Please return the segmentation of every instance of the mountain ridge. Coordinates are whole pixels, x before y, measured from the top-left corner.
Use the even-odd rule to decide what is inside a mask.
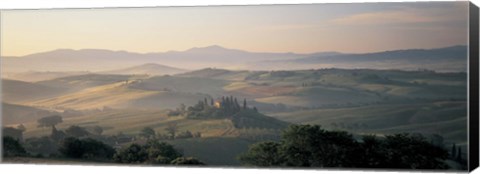
[[[175,52],[177,53],[182,52],[194,51],[201,50],[216,50],[231,51],[235,51],[251,53],[265,53],[288,54],[306,55],[325,54],[349,54],[353,55],[364,54],[378,53],[385,52],[404,51],[411,50],[428,50],[451,49],[457,49],[466,48],[466,45],[455,45],[443,47],[433,48],[419,48],[397,49],[393,49],[380,51],[376,51],[364,53],[347,53],[335,51],[325,51],[306,53],[284,52],[261,52],[244,50],[231,48],[227,48],[219,45],[208,45],[210,46],[198,47],[193,47],[182,51],[174,50],[170,50],[162,52],[147,52],[143,53],[131,51],[123,50],[98,49],[92,48],[77,49],[63,48],[56,49],[48,51],[39,52],[37,53],[33,53],[21,56],[2,56],[2,58],[17,58],[26,57],[55,52],[71,52],[94,51],[100,52],[121,53],[126,53],[143,55],[160,54]]]
[[[455,56],[459,57],[462,56],[466,57],[467,46],[461,45],[457,45],[453,46],[447,47],[428,49],[410,49],[394,50],[390,50],[378,52],[366,53],[360,53],[348,54],[334,55],[322,57],[324,58],[328,58],[331,60],[342,58],[344,58],[347,56],[355,56],[368,59],[385,59],[400,58],[398,57],[393,57],[385,55],[387,54],[406,54],[411,53],[424,54],[428,52],[438,52],[455,51],[456,55],[448,55],[451,56]],[[294,61],[311,60],[322,58],[321,56],[316,58],[314,57],[305,57],[307,58],[303,58],[294,60]],[[354,61],[355,61],[355,58],[350,58],[347,60]],[[404,59],[412,59],[409,57],[404,57]],[[457,53],[461,53],[462,52],[466,53],[463,55]],[[426,55],[421,55],[424,56],[428,56]]]
[[[124,51],[115,51],[99,49],[82,49],[78,50],[68,49],[60,49],[48,52],[38,53],[20,57],[7,57],[3,59],[4,67],[3,73],[10,73],[32,71],[80,71],[101,72],[106,70],[125,69],[132,68],[132,65],[137,65],[150,63],[154,63],[171,67],[177,67],[183,69],[199,69],[211,67],[219,67],[227,69],[262,70],[281,70],[323,68],[329,68],[333,67],[342,68],[377,68],[389,65],[397,68],[414,69],[425,69],[442,70],[454,61],[454,68],[447,68],[447,71],[465,71],[466,61],[466,51],[467,47],[464,45],[457,45],[448,47],[429,49],[413,49],[393,50],[378,52],[362,53],[319,52],[307,54],[301,54],[288,52],[284,53],[254,52],[227,48],[216,45],[211,46],[191,48],[183,51],[174,51],[151,53],[139,53]],[[373,65],[373,63],[383,62],[385,65]],[[396,62],[385,62],[392,60]],[[356,65],[359,63],[364,63],[361,65]]]

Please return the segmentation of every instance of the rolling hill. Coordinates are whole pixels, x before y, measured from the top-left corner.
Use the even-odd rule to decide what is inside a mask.
[[[17,103],[4,103],[4,115],[9,115],[8,123],[16,124],[22,122],[27,128],[25,138],[51,134],[49,128],[38,128],[36,121],[38,117],[55,113],[63,116],[64,121],[56,126],[61,131],[72,125],[78,125],[91,130],[94,126],[102,127],[106,136],[121,134],[137,136],[143,128],[150,127],[160,134],[165,134],[169,124],[176,124],[179,131],[201,132],[201,138],[178,139],[169,141],[193,156],[197,156],[202,160],[221,165],[239,164],[235,157],[252,143],[264,140],[277,140],[281,131],[290,123],[305,124],[318,124],[327,129],[351,131],[356,135],[371,134],[381,135],[404,132],[417,132],[428,135],[438,134],[444,137],[446,143],[466,144],[466,96],[467,74],[463,72],[438,72],[426,70],[409,71],[401,70],[343,69],[328,68],[324,69],[260,71],[207,68],[170,75],[147,75],[138,72],[154,71],[165,67],[154,64],[146,65],[121,70],[116,73],[129,72],[125,74],[86,74],[63,77],[31,83],[4,79],[4,96],[11,100],[16,99]],[[67,117],[64,111],[73,110],[82,114],[74,117]],[[244,109],[239,108],[244,98],[247,104]],[[230,100],[221,101],[222,96],[232,96]],[[218,156],[212,157],[210,152],[218,150]],[[342,56],[339,54],[333,54],[329,56]]]
[[[285,104],[291,106],[312,107],[316,107],[325,105],[329,105],[351,103],[369,103],[383,100],[379,96],[373,93],[361,91],[351,90],[353,89],[344,88],[321,86],[314,87],[307,87],[299,88],[294,90],[290,93],[285,95],[280,95],[261,98],[254,99],[258,102],[269,103],[280,103]]]
[[[4,125],[20,124],[23,123],[35,121],[43,117],[52,115],[59,114],[59,113],[51,111],[39,109],[37,108],[26,106],[11,104],[3,102],[2,105],[2,121]]]
[[[176,75],[176,76],[183,77],[190,77],[205,78],[220,79],[225,80],[240,81],[245,79],[248,74],[251,72],[247,71],[235,71],[223,69],[209,68],[204,68],[206,69],[197,70],[184,73]]]
[[[219,96],[224,95],[224,91],[222,88],[223,86],[228,84],[230,82],[223,80],[207,78],[190,77],[170,76],[155,76],[149,78],[140,80],[136,83],[131,84],[130,87],[134,89],[146,90],[155,91],[169,91],[181,93],[201,94],[206,95],[215,96]]]
[[[157,110],[160,109],[173,108],[178,106],[182,103],[187,104],[191,104],[196,101],[205,97],[206,95],[183,93],[177,93],[169,91],[153,90],[141,90],[129,87],[130,84],[138,83],[136,81],[131,81],[127,82],[118,82],[104,85],[100,85],[64,95],[47,99],[34,101],[26,103],[28,105],[45,108],[58,109],[62,110],[67,109],[83,110],[100,109],[107,107],[112,108],[122,108],[153,109]]]
[[[2,76],[3,78],[15,80],[30,82],[36,82],[41,81],[50,80],[63,77],[81,75],[88,74],[91,72],[83,71],[72,71],[62,72],[42,71],[30,71],[26,72],[13,73],[3,74]]]
[[[264,103],[277,104],[286,104],[287,106],[316,107],[330,105],[341,105],[362,104],[382,102],[404,102],[408,100],[424,99],[433,100],[465,100],[466,92],[465,86],[466,82],[466,73],[438,73],[431,71],[376,70],[360,69],[351,70],[345,69],[328,69],[285,71],[233,71],[221,69],[203,69],[197,71],[176,75],[180,77],[191,77],[207,79],[222,79],[224,83],[217,86],[223,86],[224,93],[242,97]]]
[[[6,73],[10,73],[34,71],[58,71],[62,72],[69,71],[102,71],[106,69],[115,69],[121,67],[128,67],[134,64],[138,64],[134,58],[141,57],[141,54],[122,51],[115,51],[95,49],[71,50],[73,49],[60,49],[56,50],[16,57],[10,57],[2,59],[2,72]]]
[[[14,80],[2,79],[2,99],[4,102],[15,103],[34,100],[47,98],[56,96],[64,93],[65,90],[56,86],[48,86],[40,84],[20,81]]]
[[[153,63],[146,63],[148,64],[144,64],[128,68],[121,69],[109,71],[99,72],[102,74],[116,74],[125,75],[144,74],[156,76],[159,75],[172,75],[185,72],[188,70],[185,70],[177,68],[167,66]]]
[[[134,136],[138,135],[143,128],[147,127],[151,127],[159,134],[166,134],[166,128],[171,124],[175,124],[178,132],[188,131],[201,133],[201,138],[180,138],[173,140],[162,140],[172,144],[187,156],[194,156],[210,164],[219,165],[234,165],[239,164],[237,156],[242,153],[253,143],[267,139],[272,136],[277,137],[280,129],[287,125],[276,125],[275,122],[285,124],[284,122],[271,118],[263,118],[259,120],[261,121],[265,119],[269,121],[258,124],[251,128],[236,128],[233,121],[225,118],[211,119],[191,119],[181,116],[167,116],[167,110],[144,110],[124,109],[118,110],[113,109],[103,112],[77,117],[72,117],[64,118],[63,122],[56,126],[58,130],[63,130],[72,125],[77,125],[89,129],[95,126],[101,126],[104,130],[103,135],[109,136],[123,134]],[[25,138],[36,137],[50,134],[51,130],[47,128],[39,128],[35,121],[22,123],[26,126]],[[215,150],[216,155],[210,155]],[[250,118],[255,120],[256,116]]]
[[[29,104],[35,102],[35,106],[41,103],[51,106],[55,104],[63,107],[67,106],[74,107],[79,103],[100,100],[90,108],[103,108],[103,106],[155,108],[161,108],[176,107],[179,103],[192,104],[199,98],[212,98],[232,95],[261,103],[273,105],[282,104],[288,107],[314,107],[356,105],[361,105],[382,102],[403,102],[415,100],[464,100],[466,95],[465,83],[466,73],[438,73],[431,71],[366,70],[362,69],[356,70],[334,69],[303,70],[293,71],[236,71],[208,68],[200,70],[169,76],[89,74],[65,77],[29,84],[38,85],[48,88],[62,89],[65,95],[42,100],[35,98]],[[156,101],[163,101],[170,100],[172,104]],[[8,100],[8,95],[13,93],[5,91]]]
[[[11,80],[4,80],[3,85],[3,92],[4,100],[10,102],[20,102],[26,105],[55,110],[73,109],[78,110],[101,109],[105,107],[121,108],[126,107],[149,109],[162,109],[178,107],[181,103],[189,105],[192,105],[200,99],[207,97],[224,95],[225,93],[222,87],[228,83],[228,81],[213,79],[190,77],[161,76],[135,75],[90,74],[89,74],[64,77],[33,83]]]
[[[92,87],[104,85],[121,82],[126,82],[129,80],[131,80],[147,78],[149,76],[143,75],[117,75],[95,74],[91,73],[89,74],[79,75],[75,76],[71,76],[59,78],[48,80],[36,82],[35,84],[52,87],[62,88],[68,90],[69,92],[73,92],[84,89]]]
[[[324,109],[317,109],[298,111],[287,113],[269,114],[278,119],[293,123],[310,124],[317,124],[321,125],[325,128],[352,131],[361,134],[379,134],[377,135],[399,133],[404,132],[430,134],[438,134],[443,135],[446,141],[461,143],[466,143],[466,114],[467,114],[465,101],[459,101],[457,102],[443,102],[421,103],[407,104],[409,103],[397,104],[376,104],[357,107],[348,107]]]

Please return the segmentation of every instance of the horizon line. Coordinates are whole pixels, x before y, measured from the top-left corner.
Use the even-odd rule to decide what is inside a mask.
[[[46,53],[57,51],[68,50],[73,51],[96,50],[102,51],[119,52],[123,52],[137,54],[144,54],[142,55],[151,54],[158,54],[174,52],[186,52],[195,49],[199,49],[212,48],[216,47],[222,49],[236,51],[241,51],[251,53],[259,53],[288,54],[292,54],[307,55],[321,53],[328,53],[351,54],[363,54],[376,53],[394,51],[417,50],[430,50],[447,48],[456,47],[467,47],[468,45],[457,44],[448,46],[429,48],[416,48],[400,49],[396,49],[382,50],[370,52],[350,52],[328,51],[319,51],[307,53],[299,53],[290,51],[282,52],[262,52],[252,51],[226,47],[216,44],[205,46],[198,46],[189,48],[182,50],[173,50],[153,52],[138,52],[126,50],[117,50],[97,48],[82,48],[78,49],[70,48],[61,48],[45,51],[28,54],[20,56],[16,56],[0,55],[3,58],[7,57],[10,58],[24,57],[33,55],[37,54]]]

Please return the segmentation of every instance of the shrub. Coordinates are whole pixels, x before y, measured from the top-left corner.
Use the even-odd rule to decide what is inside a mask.
[[[3,154],[2,152],[3,157],[9,157],[22,156],[26,156],[27,154],[25,150],[21,145],[18,140],[8,136],[4,136],[3,139]]]
[[[148,153],[146,152],[145,148],[137,144],[132,144],[125,148],[123,148],[115,154],[113,158],[115,162],[122,163],[142,163],[146,161],[148,157]]]
[[[181,157],[177,158],[171,162],[171,164],[176,165],[205,165],[205,164],[197,159],[196,159],[192,157]]]
[[[241,162],[248,165],[263,166],[281,166],[304,167],[357,167],[362,168],[427,169],[446,169],[449,167],[443,162],[448,156],[448,151],[427,141],[422,135],[416,134],[412,135],[408,134],[402,134],[388,135],[381,139],[371,136],[364,136],[361,142],[354,139],[352,135],[346,132],[338,131],[329,131],[321,129],[318,125],[293,125],[284,131],[280,142],[263,142],[252,145],[247,152],[240,156]]]
[[[160,164],[170,164],[172,160],[182,156],[182,154],[175,149],[172,145],[163,142],[153,141],[153,140],[142,146],[134,143],[125,148],[122,149],[114,155],[114,161],[121,163],[139,163]]]
[[[99,141],[89,138],[84,139],[80,139],[72,137],[68,137],[61,142],[59,150],[63,156],[71,158],[93,159],[100,160],[110,160],[115,153],[115,150],[110,146]]]

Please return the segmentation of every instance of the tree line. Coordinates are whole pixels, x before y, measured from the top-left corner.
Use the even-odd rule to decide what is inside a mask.
[[[429,141],[420,134],[396,134],[379,137],[372,135],[366,135],[359,139],[355,139],[352,134],[344,131],[331,131],[323,129],[318,125],[291,125],[283,131],[279,140],[261,142],[251,145],[247,151],[239,156],[239,160],[245,165],[268,167],[336,167],[406,169],[448,169],[449,165],[445,164],[445,160],[455,160],[463,165],[462,149],[453,144],[451,150],[444,149],[442,140]],[[30,153],[28,149],[54,153],[59,152],[58,156],[50,156],[55,157],[88,160],[88,161],[109,162],[136,164],[159,164],[164,165],[179,164],[203,165],[204,163],[192,157],[184,157],[181,151],[155,137],[155,132],[152,128],[146,127],[140,133],[147,139],[146,143],[138,143],[132,142],[127,146],[117,149],[106,143],[92,137],[92,133],[79,126],[71,126],[64,130],[58,130],[55,126],[63,121],[57,118],[39,119],[38,126],[53,128],[50,136],[31,139],[21,143],[20,139],[8,136],[3,136],[3,157],[10,157],[24,156],[29,157],[43,157]],[[99,135],[104,131],[99,128],[93,129],[95,135]],[[176,126],[166,127],[172,131],[174,137],[176,133]],[[25,126],[17,126],[18,131],[25,130]]]
[[[143,164],[183,165],[206,165],[194,157],[184,157],[182,153],[169,144],[156,139],[151,139],[147,137],[147,142],[142,145],[134,142],[127,146],[117,149],[106,143],[100,140],[105,140],[105,137],[100,135],[104,130],[100,127],[96,126],[92,128],[92,133],[82,127],[73,125],[64,130],[59,130],[54,126],[63,122],[62,117],[58,116],[48,116],[38,120],[38,127],[51,127],[51,132],[50,136],[36,137],[27,139],[23,142],[21,134],[17,136],[3,135],[3,149],[2,153],[3,157],[29,157],[44,158],[46,154],[51,158],[81,159],[86,161]],[[153,129],[149,128],[145,128],[140,134],[148,137]],[[17,130],[17,132],[22,132],[26,129],[19,130],[23,127],[19,126],[18,128],[4,128],[4,130]]]
[[[139,135],[149,140],[150,139],[168,140],[179,139],[195,138],[199,138],[203,135],[199,132],[192,132],[188,130],[187,130],[180,132],[178,130],[177,123],[173,122],[172,122],[167,124],[167,125],[164,129],[166,133],[157,133],[153,128],[149,127],[144,127],[141,131]]]
[[[182,103],[177,109],[169,111],[168,115],[171,116],[181,116],[179,115],[185,116],[188,118],[231,118],[236,115],[240,112],[250,110],[257,112],[259,110],[255,107],[249,107],[245,98],[241,105],[239,101],[236,97],[230,96],[222,96],[219,100],[215,101],[213,98],[207,99],[209,98],[204,98],[203,100],[199,100],[195,105],[187,107]]]
[[[436,146],[428,141],[422,135],[401,134],[387,135],[384,137],[378,137],[371,135],[365,136],[360,140],[354,139],[353,135],[344,131],[331,131],[325,130],[316,125],[291,125],[282,133],[282,137],[280,141],[267,141],[254,144],[249,147],[248,151],[239,156],[239,160],[245,165],[261,166],[266,167],[332,167],[373,168],[406,169],[446,169],[450,167],[444,162],[449,156],[448,151],[442,147]]]

